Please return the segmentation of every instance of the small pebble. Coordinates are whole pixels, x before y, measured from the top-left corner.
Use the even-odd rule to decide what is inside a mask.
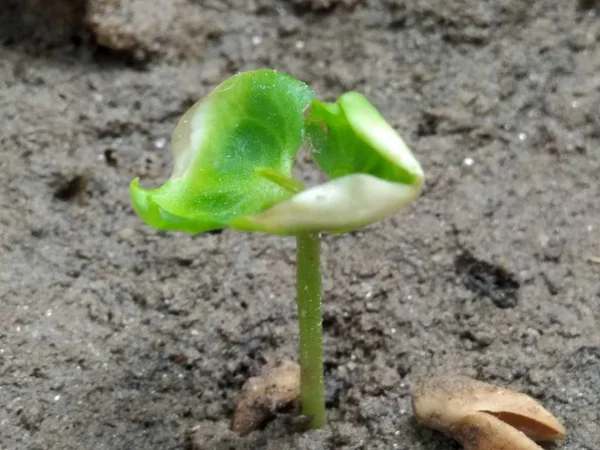
[[[153,143],[155,148],[159,149],[163,149],[166,147],[167,143],[167,139],[165,138],[158,138]]]
[[[130,242],[134,236],[136,232],[132,229],[128,228],[124,228],[119,231],[118,236],[122,241]]]

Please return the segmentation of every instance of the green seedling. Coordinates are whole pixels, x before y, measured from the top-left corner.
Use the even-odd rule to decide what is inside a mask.
[[[175,161],[172,175],[166,183],[156,189],[146,190],[140,187],[138,178],[131,182],[130,191],[134,207],[141,218],[154,228],[196,233],[225,228],[295,237],[297,241],[297,297],[300,334],[301,400],[303,414],[310,416],[314,429],[326,424],[324,395],[322,334],[321,233],[341,233],[359,229],[391,215],[417,198],[423,187],[423,170],[402,139],[363,95],[353,92],[345,93],[334,103],[319,102],[308,85],[288,75],[272,70],[264,69],[240,73],[222,83],[185,113],[176,126],[171,143]],[[309,145],[311,157],[330,179],[323,184],[307,188],[292,176],[292,169],[297,153],[304,143]]]

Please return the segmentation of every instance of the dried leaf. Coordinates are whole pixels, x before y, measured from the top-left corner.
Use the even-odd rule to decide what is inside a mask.
[[[232,425],[232,431],[244,436],[263,425],[266,420],[273,416],[276,411],[288,405],[297,399],[300,394],[300,366],[292,361],[285,361],[279,365],[267,371],[260,376],[251,378],[245,383],[239,396]]]
[[[521,432],[497,418],[488,414],[479,412],[467,415],[464,419],[453,427],[452,431],[453,437],[463,445],[466,450],[539,450],[542,448],[530,439]]]
[[[426,381],[413,393],[413,409],[418,420],[426,425],[453,436],[457,440],[468,450],[541,450],[534,441],[549,441],[563,438],[567,432],[557,419],[534,399],[520,392],[495,386],[465,377],[436,377]]]

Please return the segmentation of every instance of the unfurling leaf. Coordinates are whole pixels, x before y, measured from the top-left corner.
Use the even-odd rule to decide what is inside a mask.
[[[363,95],[353,92],[345,94],[334,104],[315,101],[313,91],[305,84],[287,75],[271,70],[258,70],[238,74],[221,84],[205,98],[193,106],[180,120],[173,134],[171,146],[175,157],[174,169],[171,178],[163,186],[150,190],[141,189],[137,179],[131,183],[130,190],[136,211],[149,224],[160,229],[197,233],[225,227],[283,235],[317,232],[339,233],[364,227],[392,214],[413,201],[420,194],[423,184],[423,170],[402,139]],[[296,154],[305,140],[310,140],[314,160],[330,178],[329,182],[304,190],[303,184],[292,178],[292,167]]]
[[[307,85],[287,75],[271,70],[260,70],[237,74],[220,85],[206,97],[197,103],[180,119],[172,136],[171,146],[175,160],[172,176],[164,185],[152,190],[142,190],[137,179],[131,183],[130,190],[134,205],[139,215],[149,224],[158,229],[183,231],[195,233],[226,227],[233,218],[259,213],[275,204],[291,197],[292,193],[261,175],[257,169],[265,169],[289,178],[296,153],[302,145],[305,133],[304,112],[313,97],[313,92]]]
[[[351,92],[341,96],[338,102],[330,104],[314,100],[307,116],[307,129],[312,147],[312,157],[332,181],[309,189],[253,217],[245,217],[232,222],[235,228],[250,230],[258,230],[274,234],[290,234],[325,231],[339,233],[361,228],[393,214],[415,200],[422,190],[424,179],[421,167],[403,140],[365,97],[358,93]]]

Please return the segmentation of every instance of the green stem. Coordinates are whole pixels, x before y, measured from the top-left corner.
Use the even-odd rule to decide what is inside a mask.
[[[265,168],[261,167],[255,169],[255,173],[260,176],[276,184],[285,189],[291,193],[295,194],[300,192],[305,189],[305,186],[299,181],[293,178],[287,176],[276,170],[269,168]]]
[[[321,311],[322,295],[321,263],[320,259],[321,245],[319,233],[309,233],[297,235],[297,295],[300,338],[301,392],[300,396],[303,415],[311,417],[311,428],[322,428],[326,423],[324,392],[322,329],[322,315]]]

